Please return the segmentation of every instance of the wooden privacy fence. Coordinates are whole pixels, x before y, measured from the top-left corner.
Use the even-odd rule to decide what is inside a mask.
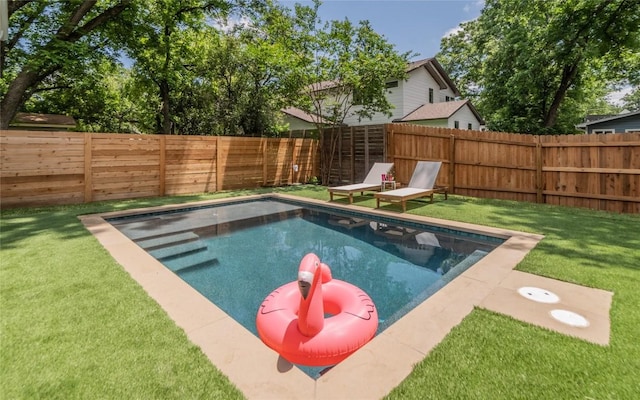
[[[450,187],[450,192],[467,196],[535,202],[629,213],[640,213],[640,133],[596,135],[573,135],[545,136],[461,130],[404,124],[389,124],[374,126],[343,129],[341,139],[331,168],[331,183],[359,182],[375,161],[395,162],[396,179],[401,183],[408,183],[417,160],[435,160],[444,162],[436,184]],[[378,149],[384,143],[384,152]]]
[[[306,182],[310,176],[317,176],[319,167],[317,141],[312,139],[288,139],[199,136],[111,134],[95,133],[18,131],[2,131],[0,135],[1,156],[0,199],[2,208],[24,206],[69,204],[105,200],[210,192],[222,190],[252,188]]]
[[[368,172],[371,165],[376,162],[383,162],[386,158],[386,142],[385,125],[372,125],[368,126],[357,126],[341,128],[334,130],[326,130],[323,143],[324,161],[328,159],[333,140],[335,151],[331,161],[329,180],[330,185],[345,184],[362,181]]]

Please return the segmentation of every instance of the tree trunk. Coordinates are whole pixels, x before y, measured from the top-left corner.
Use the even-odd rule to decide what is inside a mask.
[[[162,104],[161,110],[162,116],[162,125],[160,128],[160,132],[164,134],[171,134],[172,123],[171,119],[170,110],[170,93],[169,85],[167,80],[163,79],[159,85]]]
[[[544,127],[549,128],[555,125],[560,105],[565,97],[569,88],[573,83],[577,75],[579,69],[578,65],[579,61],[571,65],[565,66],[563,72],[561,81],[559,86],[555,93],[554,98],[544,118]]]
[[[337,145],[341,137],[342,129],[339,127],[336,134],[336,127],[331,127],[328,141],[327,138],[327,129],[323,128],[319,128],[320,132],[321,164],[321,183],[324,185],[329,185],[330,183],[331,172],[334,159],[337,149]]]
[[[0,129],[7,130],[11,121],[27,99],[26,93],[28,88],[35,86],[42,78],[41,74],[28,70],[23,70],[18,75],[11,83],[9,86],[5,96],[0,103]]]

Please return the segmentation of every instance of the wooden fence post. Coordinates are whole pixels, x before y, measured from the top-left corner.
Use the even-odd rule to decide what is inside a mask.
[[[216,176],[215,191],[217,192],[222,190],[222,186],[221,182],[222,178],[221,162],[222,154],[222,150],[221,137],[217,136],[215,141],[216,145],[216,158],[215,162],[216,168]]]
[[[394,133],[394,129],[391,129],[388,134],[387,143],[388,148],[387,151],[386,158],[387,162],[395,163],[395,150]]]
[[[370,163],[369,146],[369,126],[367,125],[365,126],[364,135],[364,169],[366,172],[369,168]]]
[[[349,172],[350,170],[349,182],[352,183],[355,181],[355,128],[356,127],[352,126],[348,129],[350,129],[350,159]],[[344,128],[341,128],[341,132],[342,130]]]
[[[288,174],[287,172],[289,186],[290,185],[296,182],[296,171],[293,170],[293,165],[295,165],[295,159],[296,159],[295,155],[296,139],[288,139],[288,143],[290,155],[290,161],[288,164]],[[265,158],[264,162],[266,165],[267,161]]]
[[[166,139],[165,135],[160,135],[159,140],[159,196],[165,196],[166,188],[165,190],[166,180]]]
[[[537,136],[536,147],[536,203],[544,203],[543,194],[542,169],[542,155],[541,136]]]
[[[263,167],[262,172],[262,186],[267,186],[268,170],[267,162],[268,152],[268,139],[261,138],[260,143],[262,150],[262,163]],[[277,144],[278,149],[280,145],[283,138],[275,139],[273,140],[277,140],[278,146]]]
[[[450,137],[449,161],[449,193],[455,193],[455,172],[456,164],[455,153],[456,155],[455,148],[456,142],[455,135],[451,134]]]
[[[92,133],[84,133],[84,202],[88,203],[92,201],[92,139]]]

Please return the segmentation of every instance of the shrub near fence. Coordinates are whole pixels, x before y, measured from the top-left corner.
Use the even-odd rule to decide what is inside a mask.
[[[199,136],[109,134],[64,132],[2,131],[0,135],[1,156],[0,197],[2,207],[70,204],[94,201],[208,192],[298,183],[318,174],[319,161],[316,141],[312,139],[287,139]]]

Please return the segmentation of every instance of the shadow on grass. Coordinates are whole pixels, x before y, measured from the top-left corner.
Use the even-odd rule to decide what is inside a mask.
[[[198,201],[268,193],[272,192],[293,193],[301,193],[309,197],[319,197],[326,192],[326,188],[311,185],[307,186],[302,185],[277,188],[260,188],[249,190],[228,191],[205,194],[144,198],[140,199],[107,201],[73,205],[19,208],[4,210],[0,211],[0,241],[2,248],[8,249],[20,246],[20,242],[26,239],[43,233],[54,234],[61,239],[71,239],[81,237],[88,233],[77,217],[83,215],[157,206],[186,203]]]

